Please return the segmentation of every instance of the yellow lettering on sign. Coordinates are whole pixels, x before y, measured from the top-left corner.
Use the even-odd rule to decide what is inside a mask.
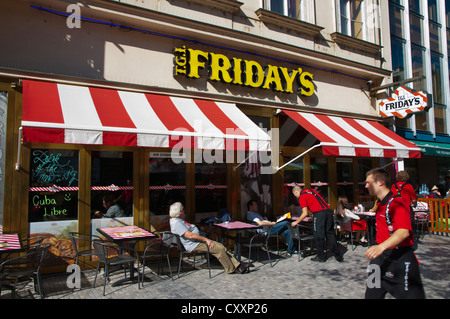
[[[209,52],[205,52],[200,50],[188,49],[184,46],[180,48],[174,48],[174,76],[182,74],[190,78],[200,78],[200,70],[208,68],[209,73],[208,78],[210,80],[256,88],[271,89],[279,92],[294,93],[294,83],[297,79],[298,88],[298,94],[306,96],[310,96],[314,94],[313,74],[304,71],[300,68],[289,70],[285,67],[280,67],[272,65],[268,65],[263,68],[258,62],[250,60],[245,60],[234,57],[229,59],[226,55]]]
[[[206,66],[206,62],[208,59],[208,53],[198,50],[188,49],[189,55],[189,72],[188,76],[194,78],[199,78],[199,70],[200,68],[204,69]],[[200,61],[200,57],[204,59],[204,61]]]
[[[233,84],[237,84],[241,85],[243,84],[242,79],[242,68],[241,70],[242,59],[234,58],[233,59],[233,75],[234,81],[233,79]]]
[[[279,69],[280,69],[283,75],[285,82],[285,92],[288,93],[293,93],[293,84],[296,78],[298,73],[301,73],[302,70],[300,69],[296,70],[292,70],[289,75],[289,73],[288,69],[284,67],[280,67]]]
[[[275,85],[274,90],[283,92],[283,89],[280,76],[278,71],[278,67],[270,65],[268,65],[266,69],[266,73],[265,82],[263,86],[264,89],[270,89],[270,86],[274,84]]]
[[[244,85],[247,86],[258,88],[259,87],[263,84],[264,80],[264,74],[263,69],[259,63],[255,61],[252,61],[244,60],[245,70],[245,80]]]
[[[313,95],[314,91],[314,84],[312,83],[313,77],[313,76],[311,73],[307,72],[302,72],[300,76],[300,82],[301,86],[300,91],[301,89],[301,95],[309,96]]]
[[[210,80],[219,81],[223,81],[227,83],[233,82],[233,78],[230,76],[229,71],[230,67],[231,69],[231,63],[229,59],[224,55],[220,54],[210,53],[210,74],[209,78]]]

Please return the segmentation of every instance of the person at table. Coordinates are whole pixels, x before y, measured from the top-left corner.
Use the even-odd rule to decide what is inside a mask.
[[[288,254],[294,254],[296,253],[293,242],[291,239],[289,231],[287,225],[288,221],[284,220],[279,222],[272,222],[261,216],[258,211],[258,204],[255,200],[251,200],[247,202],[247,210],[248,208],[247,216],[247,220],[256,224],[260,226],[271,226],[270,231],[270,235],[279,235],[284,237],[287,245],[288,245]]]
[[[431,198],[443,198],[443,197],[440,192],[438,187],[435,185],[434,185],[431,190],[430,197]]]
[[[97,211],[94,213],[94,217],[99,218],[111,218],[126,217],[124,210],[118,204],[114,204],[114,199],[116,198],[111,194],[109,194],[103,197],[103,206],[106,210],[106,213],[100,212],[102,211]]]
[[[367,222],[364,220],[360,220],[360,217],[349,210],[350,206],[351,207],[346,196],[339,196],[337,206],[335,210],[335,219],[339,222],[343,223],[347,223],[352,222],[352,230],[356,232],[356,241],[362,244],[367,244],[367,240],[365,239],[365,235],[367,228]]]
[[[334,223],[333,212],[331,211],[329,206],[321,196],[314,190],[310,188],[308,189],[303,189],[297,185],[293,187],[292,191],[295,197],[297,197],[302,208],[302,213],[298,219],[290,224],[294,227],[304,219],[308,214],[308,210],[312,213],[313,221],[312,228],[317,250],[317,256],[311,259],[312,261],[321,262],[326,262],[325,247],[325,240],[326,240],[332,253],[334,254],[337,261],[342,262],[343,258],[338,246],[337,243],[334,231]]]
[[[188,223],[184,220],[185,214],[184,207],[179,201],[171,205],[169,210],[170,220],[170,228],[172,233],[179,236],[182,244],[187,252],[204,252],[208,250],[213,256],[217,258],[224,268],[226,273],[229,274],[235,273],[242,274],[249,272],[249,264],[245,263],[239,263],[234,256],[228,253],[227,249],[220,243],[209,239],[200,235],[199,230],[196,226]]]
[[[414,299],[425,298],[424,291],[417,259],[412,248],[413,240],[410,216],[410,212],[408,204],[402,197],[394,195],[390,188],[389,174],[383,169],[378,168],[370,170],[366,174],[365,186],[369,191],[370,195],[375,196],[379,199],[376,215],[376,239],[377,245],[371,246],[364,255],[371,260],[371,268],[375,270],[375,277],[370,271],[366,287],[365,299],[382,299],[388,291],[394,298],[409,299]],[[378,269],[378,275],[376,275],[376,269]]]

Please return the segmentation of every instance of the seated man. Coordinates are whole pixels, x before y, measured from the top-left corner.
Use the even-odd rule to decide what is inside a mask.
[[[294,248],[293,241],[291,241],[290,235],[287,226],[288,221],[286,220],[277,223],[275,222],[271,222],[261,216],[258,212],[258,203],[254,200],[250,200],[247,204],[248,211],[247,216],[247,220],[255,223],[261,226],[272,226],[270,235],[280,235],[284,237],[288,246],[288,253],[291,254],[297,253]]]
[[[230,274],[235,273],[243,274],[249,272],[249,265],[245,263],[239,263],[233,256],[229,254],[226,248],[222,244],[199,235],[199,231],[197,227],[186,222],[184,219],[185,214],[183,205],[179,201],[170,206],[169,216],[170,214],[170,227],[173,234],[180,236],[181,242],[188,253],[189,252],[201,251],[202,252],[207,251],[207,245],[211,254],[217,258],[224,268],[226,273]]]

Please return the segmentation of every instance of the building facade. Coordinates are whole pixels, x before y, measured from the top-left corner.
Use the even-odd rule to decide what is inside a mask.
[[[427,92],[431,98],[429,102],[432,106],[430,111],[417,114],[408,119],[396,120],[397,133],[419,145],[422,150],[422,158],[418,160],[405,160],[406,169],[410,172],[414,185],[427,184],[430,189],[434,185],[444,185],[445,176],[450,175],[450,110],[449,105],[450,97],[449,64],[450,18],[450,1],[424,0],[389,0],[393,78],[394,82],[408,81],[404,84],[409,88],[419,91]],[[443,188],[440,192],[447,191]]]
[[[18,232],[24,237],[41,234],[53,239],[55,257],[70,259],[73,250],[64,247],[68,230],[95,234],[97,227],[118,223],[114,219],[97,218],[99,212],[107,213],[110,194],[123,212],[119,222],[160,230],[167,227],[168,206],[176,200],[185,204],[187,220],[198,222],[227,208],[235,219],[245,220],[248,199],[258,199],[263,214],[273,219],[296,205],[289,192],[293,184],[316,187],[334,207],[338,195],[345,195],[355,203],[364,192],[365,172],[373,167],[390,165],[393,159],[421,158],[420,149],[390,130],[378,113],[378,103],[390,93],[384,88],[394,81],[391,69],[391,37],[388,20],[391,3],[375,0],[280,1],[258,0],[133,0],[117,1],[97,0],[78,2],[55,0],[21,0],[0,3],[0,30],[5,49],[0,51],[0,84],[2,113],[3,230],[9,232]]]

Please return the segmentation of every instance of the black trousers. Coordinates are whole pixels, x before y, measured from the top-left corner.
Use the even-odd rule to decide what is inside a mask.
[[[325,252],[325,243],[327,243],[331,251],[333,252],[335,256],[340,256],[340,251],[338,247],[334,231],[334,220],[332,211],[328,209],[313,213],[313,226],[312,224],[313,231],[313,235],[316,243],[317,253],[318,257],[322,259],[326,259]]]
[[[402,247],[398,249],[392,249],[386,250],[383,254],[371,261],[368,281],[365,296],[366,299],[383,299],[388,291],[396,299],[425,299],[425,294],[421,278],[418,261],[411,247]],[[378,286],[375,285],[377,280],[379,280]]]

